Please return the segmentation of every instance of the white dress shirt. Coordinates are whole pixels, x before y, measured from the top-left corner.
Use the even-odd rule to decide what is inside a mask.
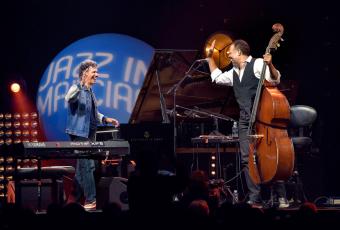
[[[245,67],[241,69],[234,67],[231,69],[223,73],[220,69],[216,68],[215,70],[211,72],[211,75],[212,81],[218,84],[223,84],[231,86],[233,85],[233,71],[236,71],[240,78],[240,82],[242,82],[242,79],[245,68],[248,63],[250,63],[252,56],[248,56]],[[257,58],[254,63],[253,70],[256,77],[260,79],[261,74],[263,66],[264,63],[263,58]],[[270,75],[270,71],[268,66],[265,73],[265,78],[267,81],[272,83],[276,85],[280,83],[281,74],[278,70],[278,76],[277,80],[272,79]]]

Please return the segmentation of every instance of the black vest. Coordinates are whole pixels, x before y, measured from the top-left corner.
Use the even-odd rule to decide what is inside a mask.
[[[255,75],[253,70],[254,66],[255,58],[252,58],[250,62],[246,65],[242,79],[241,83],[238,75],[234,70],[233,73],[233,84],[234,94],[237,101],[239,105],[241,114],[245,112],[246,117],[250,116],[253,102],[255,97],[258,84],[259,80]]]
[[[90,125],[90,129],[92,130],[96,130],[97,128],[97,118],[96,120],[97,115],[95,111],[95,100],[92,89],[88,89],[90,90],[91,98],[92,107],[91,105]]]

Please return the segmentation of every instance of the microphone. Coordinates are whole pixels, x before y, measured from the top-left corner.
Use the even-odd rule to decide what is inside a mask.
[[[198,63],[196,67],[195,66],[195,70],[196,70],[206,63],[208,63],[208,60],[206,59],[198,59],[193,63]]]
[[[205,59],[198,59],[194,62],[207,62],[209,60]]]

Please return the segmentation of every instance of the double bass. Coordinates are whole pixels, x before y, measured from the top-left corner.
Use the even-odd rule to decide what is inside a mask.
[[[250,142],[249,162],[248,163],[250,176],[254,183],[259,184],[268,183],[274,181],[281,180],[285,181],[292,175],[294,166],[294,149],[292,141],[288,135],[287,128],[290,118],[290,107],[287,98],[279,91],[277,87],[265,81],[265,73],[267,66],[264,62],[254,101],[248,131],[248,135]],[[282,24],[275,23],[272,28],[275,33],[272,37],[266,49],[266,53],[270,53],[272,49],[277,49],[284,30]]]

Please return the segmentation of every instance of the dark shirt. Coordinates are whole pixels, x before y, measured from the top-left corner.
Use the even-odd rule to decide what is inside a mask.
[[[94,98],[92,90],[90,90],[91,97],[92,101],[91,99],[92,106],[91,107],[90,124],[90,129],[92,130],[96,130],[97,128],[97,121],[95,113],[95,109]]]

